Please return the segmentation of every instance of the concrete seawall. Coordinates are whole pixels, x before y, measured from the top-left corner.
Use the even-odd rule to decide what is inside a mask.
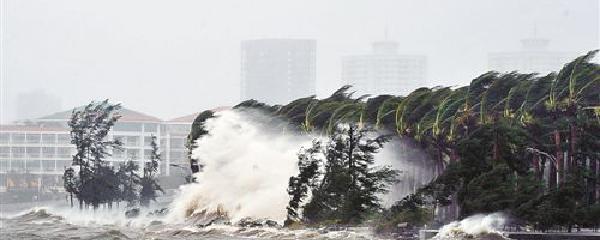
[[[600,240],[600,233],[593,232],[565,233],[552,233],[530,232],[507,232],[502,235],[511,239],[518,240]],[[438,230],[420,230],[419,233],[419,240],[425,240],[433,238],[437,234]]]
[[[507,233],[504,235],[511,239],[522,240],[600,240],[600,233],[569,233],[526,233],[520,232],[522,233]]]

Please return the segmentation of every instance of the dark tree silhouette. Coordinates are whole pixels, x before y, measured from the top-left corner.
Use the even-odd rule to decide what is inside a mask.
[[[120,117],[118,112],[122,107],[118,104],[111,104],[106,100],[101,102],[93,102],[81,108],[73,110],[71,119],[68,124],[71,129],[71,142],[76,146],[76,152],[73,156],[73,167],[69,168],[65,171],[65,190],[71,194],[75,194],[78,199],[80,208],[85,204],[90,204],[95,208],[104,203],[110,203],[116,198],[115,193],[116,185],[112,185],[114,181],[107,181],[110,177],[105,175],[112,172],[104,160],[109,154],[109,150],[120,148],[121,143],[117,141],[107,140],[108,133],[113,126]],[[75,172],[77,176],[74,180]]]
[[[150,201],[155,201],[156,197],[156,192],[159,191],[163,192],[155,177],[155,173],[157,172],[159,166],[160,156],[157,143],[156,142],[156,136],[152,135],[151,138],[151,152],[149,161],[145,162],[143,170],[143,176],[140,180],[141,189],[140,196],[140,205],[145,207],[149,206]]]
[[[361,128],[356,124],[339,124],[329,142],[325,144],[323,153],[325,160],[323,165],[316,154],[320,152],[321,147],[316,145],[299,155],[299,166],[300,172],[298,176],[290,178],[290,186],[288,190],[291,198],[288,208],[288,221],[293,221],[298,215],[299,204],[305,196],[308,189],[312,189],[312,199],[304,207],[303,219],[308,222],[315,222],[329,220],[345,224],[361,222],[367,214],[375,212],[381,209],[379,195],[388,191],[389,186],[397,181],[398,172],[388,166],[374,167],[374,155],[388,139],[383,136],[372,136],[376,133],[371,128]],[[322,165],[323,177],[317,180],[319,168]]]

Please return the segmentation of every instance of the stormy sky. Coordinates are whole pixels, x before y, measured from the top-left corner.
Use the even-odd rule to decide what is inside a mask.
[[[44,95],[54,103],[32,115],[83,105],[91,100],[108,98],[122,103],[129,108],[167,119],[219,106],[236,104],[239,100],[240,66],[240,42],[247,39],[268,38],[308,38],[317,40],[317,95],[326,96],[341,85],[341,56],[368,53],[371,42],[384,39],[387,31],[388,39],[398,41],[400,53],[427,55],[428,59],[428,85],[463,85],[487,70],[487,57],[490,52],[521,50],[520,39],[535,37],[550,39],[548,50],[581,54],[599,47],[599,0],[529,1],[516,0],[420,1],[345,0],[285,1],[281,0],[157,1],[142,0],[120,1],[64,1],[1,0],[1,84],[0,121],[5,124],[18,118],[18,102]]]

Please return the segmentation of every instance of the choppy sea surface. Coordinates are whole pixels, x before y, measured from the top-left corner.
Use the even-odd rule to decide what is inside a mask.
[[[216,224],[205,227],[201,227],[192,221],[173,221],[164,215],[151,214],[152,210],[142,210],[138,218],[127,218],[124,213],[126,209],[117,207],[110,209],[100,208],[96,210],[81,210],[77,208],[71,208],[63,202],[47,202],[33,206],[26,204],[0,204],[0,239],[131,239],[163,239],[167,240],[186,239],[217,239],[221,240],[242,239],[380,239],[367,230],[359,231],[326,231],[315,229],[292,230],[276,227],[244,227]],[[504,240],[501,234],[487,229],[486,221],[496,222],[497,216],[490,215],[471,219],[475,224],[469,223],[468,219],[445,226],[434,239],[439,240],[459,239],[482,240]],[[157,205],[154,209],[166,206]]]
[[[289,230],[273,227],[241,227],[226,225],[216,225],[205,227],[198,227],[188,223],[169,224],[163,216],[150,216],[145,213],[140,214],[140,218],[128,219],[124,216],[124,209],[110,209],[82,210],[61,206],[48,206],[36,207],[20,210],[12,209],[8,206],[3,206],[0,216],[0,239],[133,239],[166,239],[170,240],[177,239],[375,239],[370,232],[360,232],[340,231],[324,233],[317,230]]]

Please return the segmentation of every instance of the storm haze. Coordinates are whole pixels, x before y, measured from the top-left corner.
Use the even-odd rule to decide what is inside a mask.
[[[344,56],[369,53],[372,42],[383,40],[397,41],[399,53],[427,56],[427,85],[463,85],[488,70],[489,53],[520,51],[522,38],[541,38],[549,40],[547,50],[565,53],[574,57],[599,47],[599,5],[597,0],[563,1],[378,1],[282,1],[278,0],[260,1],[45,1],[1,0],[1,86],[0,123],[18,120],[20,116],[35,117],[18,109],[23,98],[37,92],[57,101],[63,110],[86,104],[91,100],[108,98],[123,103],[125,107],[165,119],[169,119],[220,106],[237,104],[240,100],[240,47],[242,41],[266,38],[314,39],[316,43],[316,92],[319,97],[326,96],[342,85],[341,60]],[[57,108],[54,103],[47,113],[52,114]]]

